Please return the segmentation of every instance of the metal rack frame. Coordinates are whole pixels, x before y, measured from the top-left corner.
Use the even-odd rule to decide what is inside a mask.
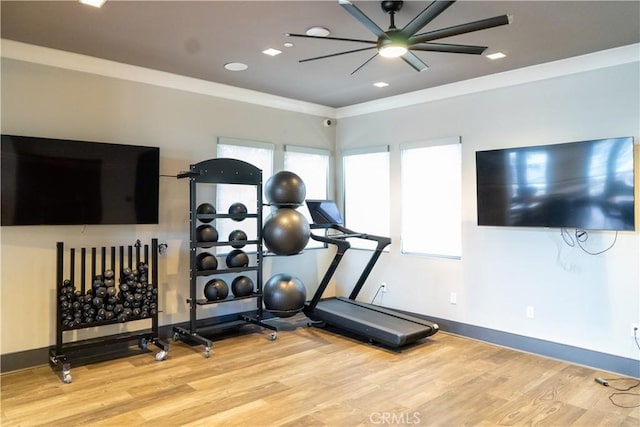
[[[56,281],[56,343],[49,351],[49,362],[52,368],[61,368],[61,378],[66,383],[72,382],[71,361],[83,364],[131,354],[129,346],[121,346],[111,353],[96,353],[95,349],[99,348],[104,350],[108,347],[137,341],[139,349],[146,351],[150,343],[154,345],[160,350],[154,358],[159,361],[166,359],[169,349],[168,345],[159,339],[158,309],[148,317],[132,317],[126,322],[142,320],[151,321],[151,328],[117,334],[101,336],[89,339],[65,341],[65,332],[98,327],[122,322],[116,319],[97,321],[67,327],[63,325],[62,309],[58,297],[65,278],[65,250],[63,242],[57,242]],[[98,257],[98,248],[80,248],[79,279],[79,295],[86,295],[87,287],[87,277],[91,278],[89,289],[94,278],[110,268],[117,275],[126,267],[131,268],[140,264],[141,260],[149,266],[150,284],[158,289],[158,240],[153,238],[150,245],[141,246],[139,239],[135,245],[128,245],[125,257],[125,246],[110,246],[110,257],[107,257],[107,247],[102,246]],[[69,248],[68,253],[68,279],[72,285],[76,287],[76,248]],[[87,274],[87,265],[90,265],[89,276]],[[98,260],[101,270],[97,270]],[[118,247],[118,256],[115,255]]]
[[[178,174],[178,179],[189,178],[190,187],[190,296],[187,300],[190,311],[189,327],[174,327],[174,340],[187,339],[205,346],[204,356],[209,357],[213,342],[198,332],[203,329],[224,328],[250,323],[272,331],[271,340],[277,339],[277,327],[264,323],[262,286],[263,282],[262,212],[263,208],[262,197],[262,170],[242,160],[223,158],[216,158],[190,165],[190,171]],[[197,197],[196,192],[198,184],[227,184],[248,185],[256,187],[256,212],[242,215],[242,218],[255,218],[257,223],[257,239],[242,242],[246,244],[256,245],[257,266],[198,271],[196,262],[198,248],[220,246],[230,246],[230,242],[197,242],[196,231],[198,219],[212,220],[221,218],[239,219],[239,215],[225,214],[197,214]],[[256,271],[256,290],[252,295],[244,297],[231,297],[224,300],[208,301],[197,296],[197,277],[221,274],[245,272],[246,271]],[[225,303],[247,299],[256,298],[256,312],[251,314],[239,313],[230,320],[228,316],[214,316],[204,319],[198,319],[198,306]]]

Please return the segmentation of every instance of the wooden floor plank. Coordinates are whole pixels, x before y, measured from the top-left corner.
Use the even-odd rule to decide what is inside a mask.
[[[381,425],[468,426],[525,425],[575,426],[639,426],[640,408],[622,408],[614,405],[609,398],[613,390],[595,383],[593,378],[613,375],[448,334],[442,332],[402,351],[393,351],[328,331],[306,327],[306,320],[302,317],[271,321],[282,326],[277,341],[269,340],[269,332],[257,333],[255,328],[242,329],[235,335],[215,336],[210,358],[203,357],[203,346],[171,341],[167,360],[158,363],[150,353],[79,367],[72,366],[73,383],[67,385],[47,366],[1,375],[0,421],[3,426],[33,426],[37,425],[156,426],[364,426]],[[638,396],[616,396],[624,406],[640,405]],[[620,386],[635,383],[631,379]]]

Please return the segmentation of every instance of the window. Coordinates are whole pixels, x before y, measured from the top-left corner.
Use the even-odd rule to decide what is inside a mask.
[[[231,158],[242,160],[255,166],[262,170],[263,184],[273,173],[273,161],[274,147],[271,143],[219,137],[217,145],[217,158]],[[255,213],[256,207],[256,189],[252,186],[228,184],[221,184],[216,186],[216,200],[215,207],[219,213],[226,213],[229,206],[236,202],[244,203],[249,213]],[[221,240],[226,240],[230,232],[238,228],[246,232],[249,240],[257,239],[255,224],[248,225],[238,222],[223,220],[215,224]],[[265,218],[270,209],[266,206],[262,213]]]
[[[284,161],[284,170],[290,171],[298,175],[304,182],[306,189],[306,199],[328,199],[329,173],[329,168],[330,154],[328,150],[287,145],[285,146]],[[312,221],[306,205],[297,208],[307,219],[311,223]],[[323,243],[310,239],[306,248],[319,247],[323,247]]]
[[[456,258],[461,257],[461,146],[459,136],[414,144],[404,144],[400,146],[401,154],[401,186],[402,198],[401,231],[402,253],[414,253]]]
[[[389,153],[388,145],[383,147],[349,151],[343,153],[343,171],[345,218],[346,226],[354,231],[382,236],[390,236],[390,196]],[[353,247],[372,249],[375,248],[375,243],[354,238],[351,242]]]

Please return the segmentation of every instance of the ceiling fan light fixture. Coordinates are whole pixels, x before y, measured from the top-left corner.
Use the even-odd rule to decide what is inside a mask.
[[[399,44],[390,44],[381,47],[378,52],[382,56],[388,58],[396,58],[402,56],[407,53],[408,50],[406,46]]]
[[[315,26],[308,29],[305,34],[309,36],[320,37],[326,37],[331,34],[330,33],[330,32],[327,28],[319,26]]]

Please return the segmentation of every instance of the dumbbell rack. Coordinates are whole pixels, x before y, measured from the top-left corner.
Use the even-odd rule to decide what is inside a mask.
[[[178,173],[178,179],[188,178],[190,183],[190,296],[187,300],[190,311],[189,327],[174,327],[174,340],[186,339],[205,346],[204,357],[209,357],[213,342],[198,332],[204,329],[221,329],[250,323],[272,331],[271,340],[277,339],[277,327],[263,322],[262,266],[263,262],[262,237],[262,170],[242,160],[223,158],[216,158],[190,165],[190,171]],[[233,243],[243,243],[256,246],[256,266],[198,271],[196,258],[198,249],[210,247],[230,246],[231,242],[222,241],[214,242],[197,242],[196,231],[198,220],[233,219],[239,220],[246,218],[255,218],[257,240],[237,241]],[[232,214],[197,214],[197,184],[233,184],[254,186],[256,191],[256,213],[247,213],[240,218]],[[213,275],[244,272],[253,270],[256,275],[256,288],[253,294],[245,297],[229,297],[223,300],[208,301],[198,297],[198,278]],[[198,307],[243,300],[253,297],[256,301],[256,309],[249,313],[240,313],[236,315],[216,316],[198,319]]]
[[[110,335],[105,335],[89,339],[65,341],[65,333],[77,330],[121,323],[119,319],[102,320],[65,326],[59,297],[61,288],[65,280],[65,250],[63,242],[57,242],[56,281],[56,345],[49,350],[49,363],[53,369],[61,368],[61,378],[66,383],[72,382],[71,371],[71,362],[83,364],[115,358],[133,354],[129,344],[136,341],[140,350],[147,351],[149,343],[161,350],[154,356],[157,361],[165,360],[169,350],[168,345],[159,339],[158,309],[152,311],[148,317],[134,316],[130,317],[125,321],[151,321],[150,328]],[[80,262],[76,264],[77,248],[68,248],[68,279],[81,295],[86,295],[87,290],[91,288],[94,278],[110,268],[115,274],[116,288],[120,286],[119,281],[122,270],[126,267],[132,269],[138,267],[141,261],[147,265],[150,282],[157,292],[158,280],[158,240],[153,238],[150,245],[141,245],[139,240],[133,245],[115,247],[111,246],[107,257],[107,247],[79,248]],[[78,271],[80,277],[78,289],[76,279]],[[159,300],[156,295],[156,305]]]

